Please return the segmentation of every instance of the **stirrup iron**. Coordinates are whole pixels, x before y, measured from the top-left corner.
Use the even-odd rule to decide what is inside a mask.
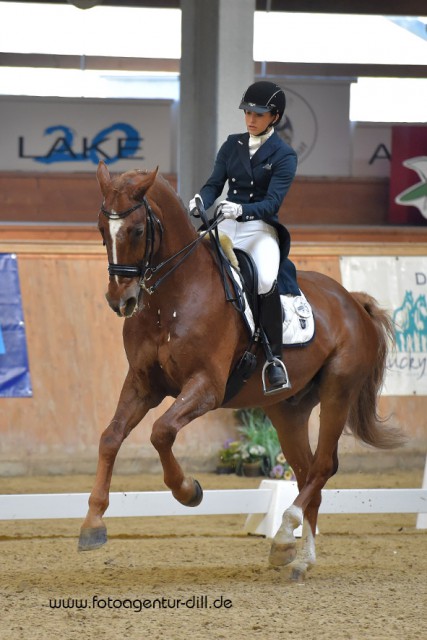
[[[278,358],[273,357],[273,360],[266,360],[263,367],[262,372],[262,377],[263,391],[264,395],[272,395],[281,391],[292,388],[287,371],[285,364]],[[267,368],[273,364],[280,367],[281,367],[286,377],[286,382],[279,387],[273,387],[268,383],[267,376]]]

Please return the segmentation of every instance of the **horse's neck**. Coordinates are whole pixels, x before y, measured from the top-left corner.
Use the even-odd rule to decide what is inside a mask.
[[[163,265],[158,274],[159,279],[165,278],[165,284],[170,293],[171,289],[177,293],[188,286],[189,281],[200,280],[202,273],[206,273],[208,266],[212,261],[211,252],[204,242],[199,241],[199,236],[182,204],[177,198],[176,194],[167,191],[157,198],[155,193],[153,198],[161,212],[163,231],[159,236],[160,244],[156,252],[153,266]]]
[[[162,194],[162,198],[158,200],[158,205],[161,209],[163,222],[163,231],[158,256],[161,262],[185,247],[197,239],[197,233],[189,218],[187,213],[183,206],[174,193],[171,194],[167,191]]]

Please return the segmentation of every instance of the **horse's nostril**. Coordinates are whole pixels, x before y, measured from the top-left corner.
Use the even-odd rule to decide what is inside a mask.
[[[120,296],[118,291],[110,292],[110,289],[106,294],[106,299],[111,309],[120,317],[130,317],[138,310],[138,297],[132,290],[133,296],[129,289],[126,291],[122,291]]]
[[[122,315],[120,308],[118,304],[114,304],[109,298],[107,294],[106,297],[106,299],[110,307],[117,315],[121,317]]]
[[[120,312],[122,316],[128,317],[132,316],[136,309],[137,303],[137,299],[134,297],[130,297],[132,298],[127,299],[124,304],[120,306]]]

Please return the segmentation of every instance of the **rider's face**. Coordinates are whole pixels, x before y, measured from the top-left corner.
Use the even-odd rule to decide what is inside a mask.
[[[272,116],[271,112],[263,113],[261,114],[245,110],[245,121],[248,132],[253,135],[258,135],[264,131],[272,124],[277,120],[277,116]]]

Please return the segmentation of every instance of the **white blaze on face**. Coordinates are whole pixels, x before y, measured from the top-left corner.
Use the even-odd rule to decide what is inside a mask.
[[[112,242],[112,254],[113,264],[117,264],[117,236],[120,229],[124,221],[120,219],[119,220],[111,219],[109,221],[109,229]],[[118,281],[118,276],[115,276],[117,283]]]

